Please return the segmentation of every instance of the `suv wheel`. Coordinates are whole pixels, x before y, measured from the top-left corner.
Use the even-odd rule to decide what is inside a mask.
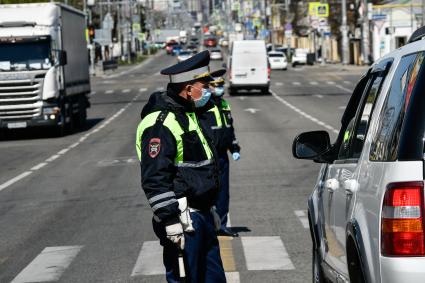
[[[351,242],[349,246],[347,246],[347,262],[350,280],[351,283],[362,283],[366,282],[358,253],[351,239]]]
[[[313,247],[312,256],[312,282],[315,283],[323,283],[325,282],[323,273],[321,265],[322,262],[320,254],[318,250]]]

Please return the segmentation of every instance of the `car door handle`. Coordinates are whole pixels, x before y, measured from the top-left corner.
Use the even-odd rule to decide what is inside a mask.
[[[330,179],[326,180],[325,185],[325,186],[330,193],[332,193],[337,190],[338,190],[339,186],[339,183],[337,179],[331,178],[333,179]]]
[[[347,196],[351,196],[352,195],[358,190],[359,185],[357,181],[358,180],[353,179],[349,179],[345,181],[344,180],[344,185],[345,191]]]
[[[256,69],[257,68],[252,68],[251,71],[255,71]]]

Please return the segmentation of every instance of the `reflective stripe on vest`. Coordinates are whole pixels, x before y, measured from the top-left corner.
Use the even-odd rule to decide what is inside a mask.
[[[214,130],[218,129],[221,129],[223,127],[223,123],[221,115],[219,108],[215,105],[214,106],[214,107],[208,110],[208,112],[212,112],[214,114],[216,122],[216,125],[215,125],[210,128]]]
[[[211,163],[213,156],[212,152],[205,137],[204,136],[199,126],[195,113],[185,113],[188,118],[189,124],[188,131],[196,131],[203,146],[205,152],[208,159],[207,160],[195,163],[191,162],[185,162],[183,159],[183,141],[181,136],[184,132],[177,120],[175,114],[171,112],[169,112],[166,118],[162,124],[169,129],[173,135],[176,141],[177,149],[176,148],[177,153],[174,161],[176,166],[181,167],[200,167]],[[139,124],[137,129],[136,144],[136,151],[140,162],[141,159],[141,153],[142,147],[141,143],[143,134],[146,129],[155,125],[157,118],[161,111],[157,111],[150,114],[145,117]]]
[[[226,100],[222,99],[221,102],[221,112],[226,111],[230,112],[231,110],[230,105]],[[230,123],[227,120],[227,119],[226,115],[223,115],[224,123],[224,125],[228,128],[230,127]]]

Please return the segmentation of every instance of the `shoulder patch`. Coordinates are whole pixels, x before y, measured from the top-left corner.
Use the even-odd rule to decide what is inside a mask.
[[[149,152],[149,156],[152,158],[156,158],[160,152],[161,148],[161,140],[158,138],[152,138],[149,142],[149,146],[148,148]]]

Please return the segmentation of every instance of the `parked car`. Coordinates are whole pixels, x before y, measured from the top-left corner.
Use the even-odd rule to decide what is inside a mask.
[[[240,89],[258,89],[262,91],[262,93],[269,94],[270,74],[270,69],[268,64],[268,60],[265,43],[263,40],[242,40],[242,41],[233,41],[232,51],[229,66],[229,94],[231,95],[235,93]]]
[[[178,55],[179,55],[179,54],[183,48],[182,49],[182,45],[176,44],[178,45],[174,45],[172,50],[172,54],[173,56]]]
[[[212,37],[206,37],[208,38],[204,39],[204,46],[207,47],[215,47],[217,46],[217,42],[216,38]]]
[[[191,44],[187,46],[186,50],[187,50],[193,53],[197,53],[198,52],[198,48],[197,45]]]
[[[220,49],[212,49],[210,52],[210,56],[211,60],[222,60],[223,58],[222,53]]]
[[[295,48],[294,54],[292,57],[292,66],[294,67],[297,65],[304,65],[307,63],[307,59],[308,49],[298,48],[296,50]]]
[[[168,54],[172,54],[173,52],[174,45],[175,46],[180,45],[175,41],[171,41],[167,43],[166,46],[166,53]]]
[[[414,282],[423,282],[425,277],[425,229],[424,180],[425,164],[424,149],[425,112],[425,43],[422,39],[425,35],[425,26],[414,33],[407,44],[376,61],[360,79],[349,101],[341,120],[341,127],[335,142],[331,145],[329,134],[324,131],[318,131],[302,133],[294,140],[293,153],[296,158],[313,160],[322,164],[317,182],[308,200],[308,215],[313,245],[313,282],[383,282],[387,283]]]
[[[284,53],[275,51],[272,51],[268,53],[268,58],[269,64],[271,69],[274,69],[287,70],[287,61],[286,56]]]
[[[182,52],[181,50],[177,56],[177,61],[180,62],[184,61],[188,59],[192,56],[193,56],[193,52],[188,50],[182,50]]]

